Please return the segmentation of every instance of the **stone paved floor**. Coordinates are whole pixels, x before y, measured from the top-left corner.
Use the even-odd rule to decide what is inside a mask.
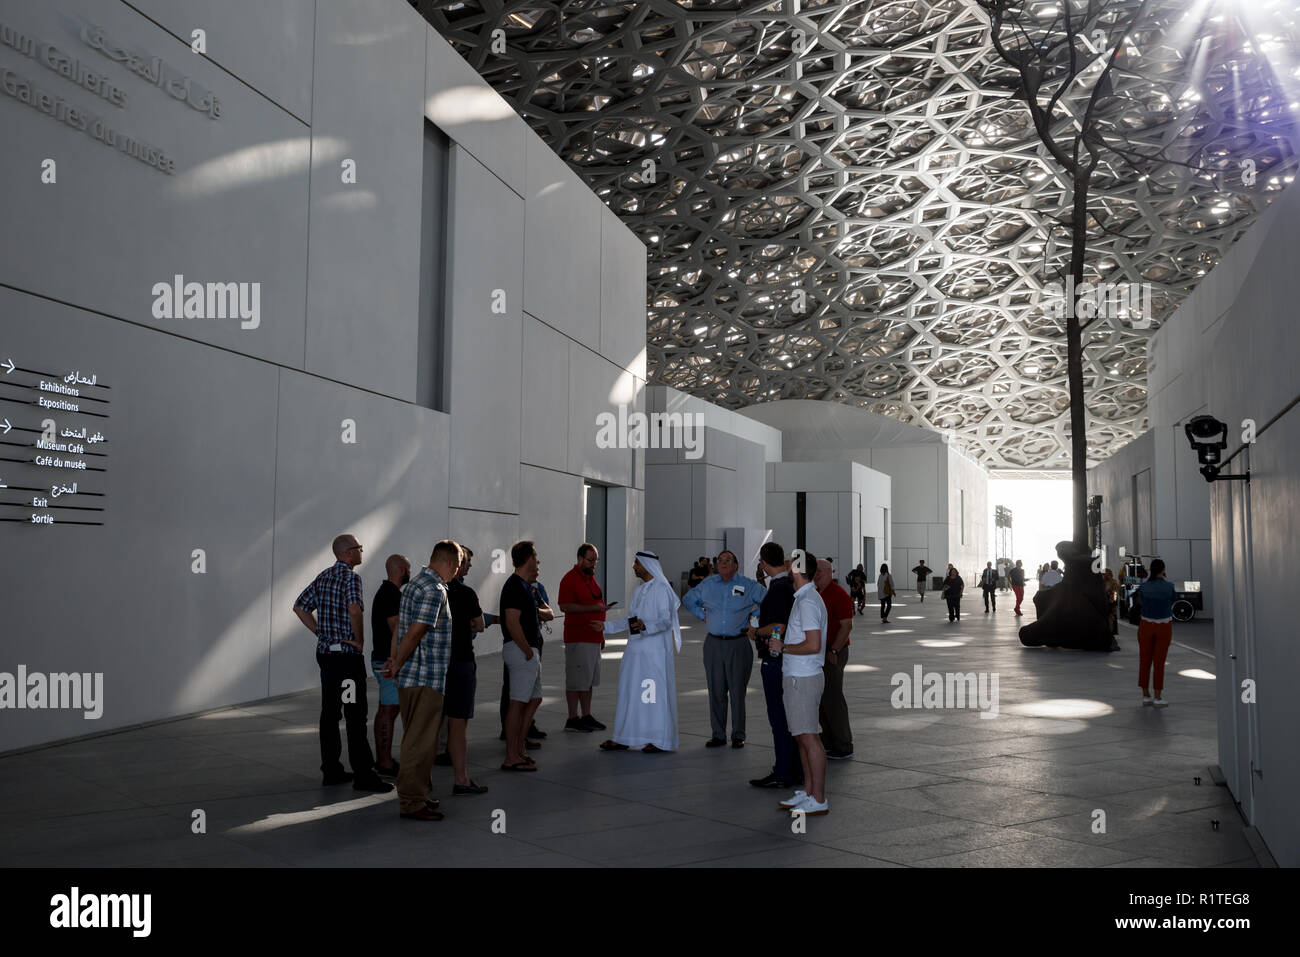
[[[703,748],[710,735],[701,656],[702,624],[687,629],[677,665],[681,750],[674,754],[600,753],[595,747],[604,736],[565,733],[558,627],[548,656],[539,725],[550,732],[533,775],[502,772],[495,714],[497,655],[480,658],[479,720],[470,723],[470,774],[491,791],[479,797],[450,797],[451,769],[435,768],[434,784],[448,818],[428,824],[398,820],[393,795],[359,796],[348,787],[319,787],[317,739],[318,692],[309,692],[0,759],[0,865],[600,866],[604,865],[930,867],[1005,866],[1256,866],[1228,790],[1213,785],[1206,768],[1217,761],[1210,624],[1177,626],[1168,664],[1166,711],[1139,707],[1135,629],[1122,624],[1122,652],[1104,655],[1021,647],[1006,597],[995,615],[985,615],[977,593],[959,623],[949,625],[941,602],[904,599],[883,628],[870,607],[856,622],[845,689],[853,718],[855,756],[828,768],[829,816],[808,820],[804,835],[774,806],[781,795],[745,783],[769,771],[772,755],[759,676],[752,676],[748,699],[750,743],[742,750]],[[985,720],[972,710],[896,710],[891,704],[891,674],[911,674],[916,664],[928,671],[999,673],[999,715]],[[612,728],[619,648],[611,645],[593,711]],[[191,814],[198,807],[206,812],[208,833],[191,834]],[[506,834],[491,831],[495,809],[506,811]],[[1105,812],[1105,833],[1092,832],[1097,810]]]

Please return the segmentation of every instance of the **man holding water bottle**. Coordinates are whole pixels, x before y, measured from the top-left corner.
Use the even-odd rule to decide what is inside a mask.
[[[748,636],[754,640],[756,651],[762,663],[760,668],[768,716],[774,740],[775,761],[771,772],[765,777],[749,780],[752,786],[764,788],[784,788],[803,783],[803,773],[787,723],[783,699],[782,659],[779,651],[770,650],[766,641],[779,629],[784,630],[794,601],[794,587],[786,563],[784,550],[780,544],[768,542],[760,549],[760,560],[767,578],[767,592],[760,605],[758,625],[748,628]]]
[[[791,575],[796,591],[785,634],[775,633],[768,640],[769,649],[783,656],[783,700],[789,732],[798,744],[801,762],[805,772],[805,789],[797,789],[791,798],[781,801],[779,806],[796,815],[819,816],[829,812],[829,804],[825,796],[826,754],[818,734],[820,701],[825,687],[824,665],[828,617],[826,606],[817,591],[814,579],[817,559],[811,554],[797,548],[791,555]]]

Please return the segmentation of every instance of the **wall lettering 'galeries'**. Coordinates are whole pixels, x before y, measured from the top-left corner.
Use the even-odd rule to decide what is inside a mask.
[[[76,100],[66,98],[72,91],[92,95],[122,110],[128,107],[129,93],[109,75],[57,45],[8,22],[0,22],[0,52],[20,59],[13,63],[0,63],[0,90],[8,99],[37,111],[166,175],[176,174],[177,164],[173,151],[153,144],[115,125],[113,121]],[[102,28],[70,16],[61,17],[74,41],[118,64],[143,81],[165,92],[171,99],[179,101],[217,121],[222,115],[222,100],[160,57],[148,55],[114,41]],[[34,79],[21,68],[23,59],[50,71]]]
[[[111,387],[101,382],[97,372],[76,368],[59,375],[29,368],[9,356],[0,365],[0,463],[0,521],[49,528],[66,525],[103,526],[107,499],[104,480],[108,469],[107,435]],[[47,399],[47,392],[71,398]]]

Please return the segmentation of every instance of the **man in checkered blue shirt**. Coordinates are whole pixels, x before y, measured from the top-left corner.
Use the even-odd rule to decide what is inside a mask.
[[[402,635],[382,674],[396,680],[403,731],[397,786],[401,818],[432,821],[443,819],[436,800],[429,800],[430,777],[436,755],[442,717],[446,672],[451,653],[452,621],[446,586],[457,576],[462,560],[462,549],[456,541],[444,540],[435,545],[429,564],[404,587],[399,610],[397,635]]]
[[[393,788],[380,780],[374,769],[374,759],[367,740],[367,707],[364,644],[364,607],[360,577],[352,570],[362,562],[362,547],[353,535],[343,534],[331,543],[336,562],[317,576],[298,597],[292,609],[303,624],[317,636],[316,657],[320,670],[322,689],[322,709],[319,729],[324,786],[352,781],[355,790],[386,792]],[[340,762],[341,746],[338,725],[341,716],[346,718],[349,757],[353,773],[346,772]]]

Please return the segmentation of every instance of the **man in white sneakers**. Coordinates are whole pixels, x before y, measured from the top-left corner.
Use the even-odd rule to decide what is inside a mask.
[[[782,670],[783,701],[788,727],[798,746],[804,772],[805,790],[800,790],[779,805],[794,814],[816,816],[828,813],[829,807],[825,793],[827,758],[819,734],[819,706],[825,683],[823,671],[828,617],[825,605],[813,581],[817,563],[816,557],[797,548],[791,555],[791,574],[796,591],[786,630],[780,638],[768,638],[769,649],[776,653],[783,653]]]

